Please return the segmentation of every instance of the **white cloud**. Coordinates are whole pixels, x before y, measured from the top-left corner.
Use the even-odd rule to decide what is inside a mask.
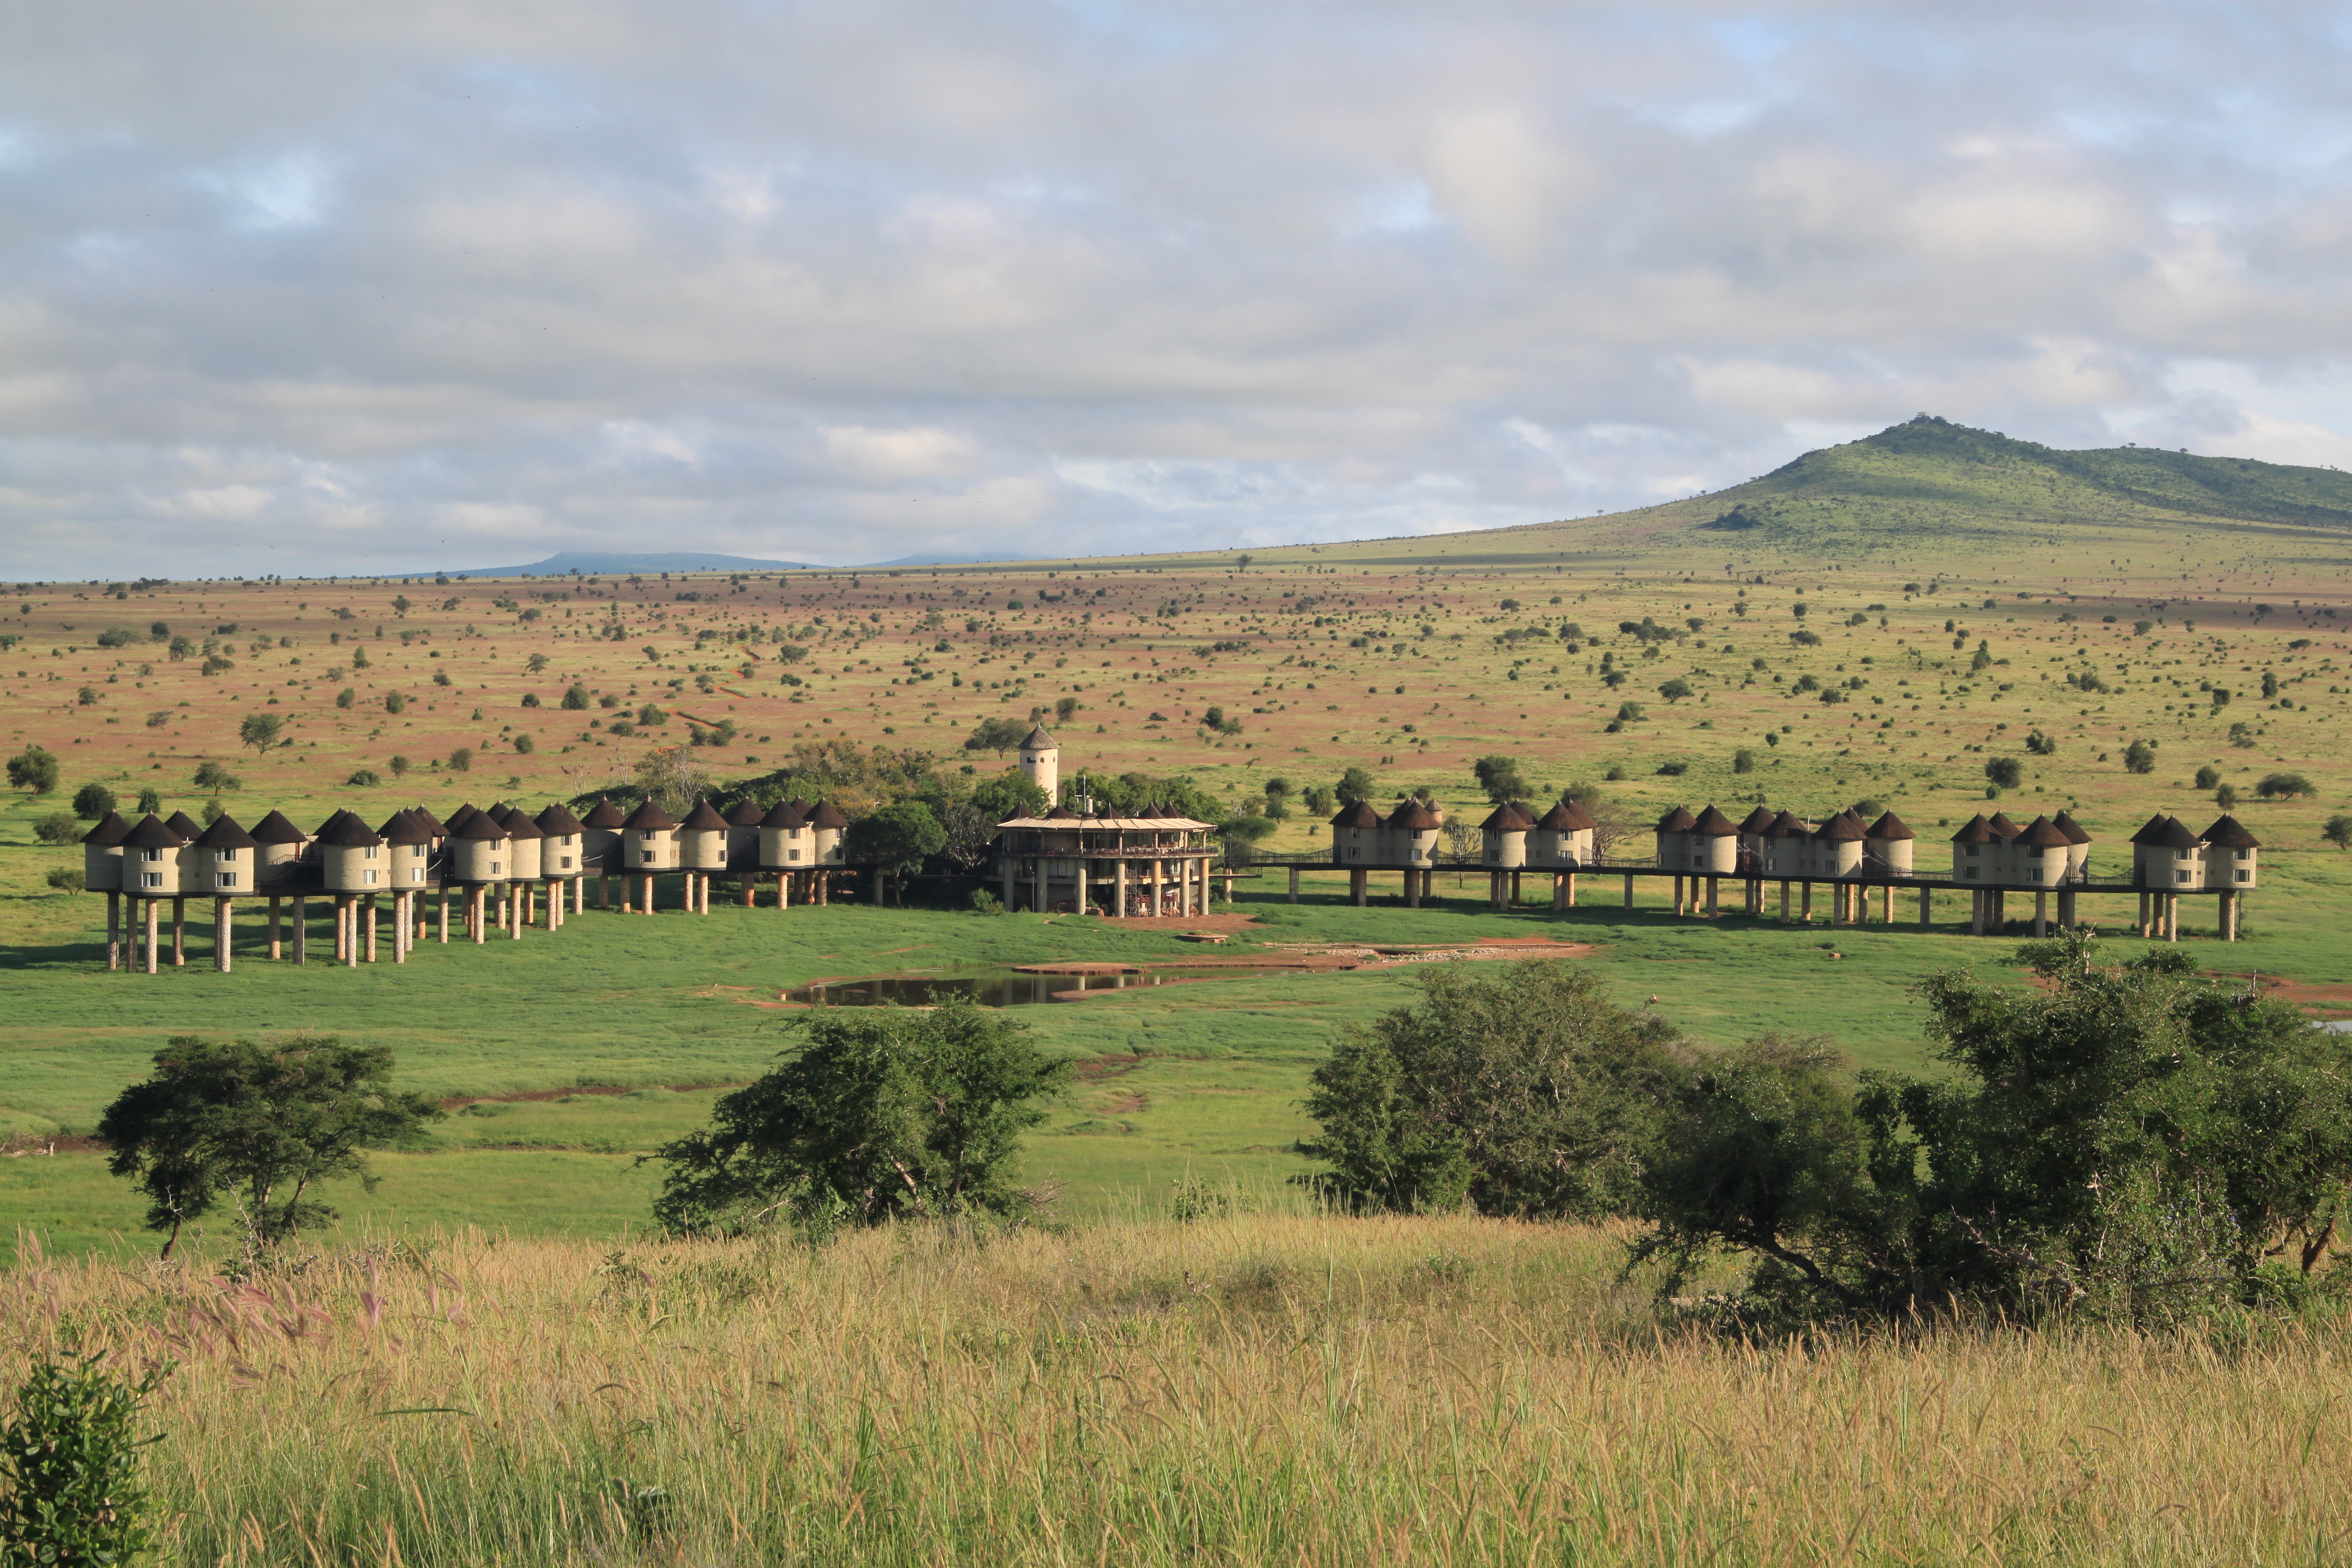
[[[399,569],[666,534],[748,554],[844,562],[916,552],[1207,547],[1529,522],[1717,487],[1923,409],[2064,445],[2118,439],[2341,464],[2352,320],[2341,264],[2352,222],[2343,32],[2331,11],[2293,5],[2246,16],[2167,0],[1933,9],[1874,0],[1767,9],[1711,0],[1174,5],[990,7],[941,0],[751,8],[729,0],[472,0],[299,11],[232,0],[209,7],[54,6],[0,57],[0,576],[152,571]]]

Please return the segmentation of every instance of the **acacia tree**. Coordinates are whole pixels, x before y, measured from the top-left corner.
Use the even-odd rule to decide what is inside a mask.
[[[284,725],[281,716],[264,712],[255,712],[247,715],[239,725],[239,737],[242,743],[253,747],[257,754],[264,753],[279,742]]]
[[[1009,717],[997,716],[982,720],[963,742],[964,749],[974,751],[990,751],[1000,758],[1008,751],[1017,747],[1025,740],[1029,732],[1028,726]]]
[[[666,1144],[647,1158],[668,1166],[654,1213],[663,1226],[682,1232],[731,1232],[755,1227],[782,1214],[809,1221],[837,1215],[869,1225],[901,1215],[933,1217],[975,1213],[1018,1219],[1034,1211],[1037,1196],[1014,1185],[1018,1137],[1046,1114],[1034,1102],[1064,1088],[1072,1077],[1068,1062],[1045,1057],[1019,1020],[960,998],[929,1009],[867,1008],[819,1011],[808,1019],[808,1044],[752,1084],[719,1099],[711,1126]]]
[[[1537,792],[1525,774],[1517,760],[1504,754],[1492,754],[1477,758],[1473,764],[1474,776],[1490,801],[1496,803],[1527,797]]]
[[[906,800],[886,806],[851,824],[844,841],[845,858],[877,866],[878,873],[894,879],[898,905],[904,906],[904,878],[926,858],[948,847],[948,834],[929,806],[919,800]]]
[[[394,1058],[387,1047],[346,1046],[332,1037],[296,1036],[278,1045],[215,1041],[175,1036],[155,1058],[153,1076],[123,1090],[102,1114],[97,1135],[110,1148],[110,1173],[132,1179],[148,1199],[147,1227],[169,1233],[161,1255],[169,1258],[184,1225],[233,1202],[254,1240],[268,1246],[335,1217],[335,1211],[308,1195],[313,1184],[352,1174],[373,1190],[364,1151],[410,1145],[442,1110],[425,1097],[397,1093],[390,1086]]]
[[[10,787],[24,789],[37,796],[52,793],[58,787],[60,770],[58,756],[40,746],[29,745],[9,759],[5,768]]]

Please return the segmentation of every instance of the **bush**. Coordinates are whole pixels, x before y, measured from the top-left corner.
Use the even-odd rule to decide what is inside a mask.
[[[1391,1012],[1369,1026],[1345,1025],[1330,1057],[1315,1069],[1306,1108],[1320,1130],[1300,1150],[1332,1167],[1313,1183],[1345,1206],[1359,1210],[1443,1210],[1469,1200],[1483,1213],[1529,1217],[1586,1216],[1623,1212],[1636,1198],[1640,1171],[1653,1152],[1680,1046],[1673,1030],[1655,1016],[1622,1009],[1606,1001],[1599,977],[1564,963],[1527,961],[1486,979],[1453,965],[1419,977],[1423,1003]]]
[[[469,772],[473,762],[473,752],[470,748],[462,747],[453,750],[447,760],[447,766],[454,772]]]
[[[2125,750],[2124,763],[2128,773],[2143,775],[2153,773],[2156,762],[2156,746],[2147,740],[2136,740]]]
[[[511,742],[514,751],[520,754],[531,754],[535,750],[535,739],[527,733],[514,735]]]
[[[2295,798],[2313,795],[2317,793],[2316,786],[2305,776],[2296,773],[2273,773],[2263,777],[2255,786],[2255,794],[2263,800]]]
[[[975,889],[968,897],[967,907],[971,912],[986,915],[996,915],[1007,912],[1004,905],[998,896],[985,889]]]
[[[51,794],[58,788],[60,773],[59,763],[55,754],[37,745],[29,745],[9,759],[7,765],[7,781],[11,787],[27,790],[36,796]]]
[[[1948,971],[1922,983],[1943,1075],[1925,1079],[1866,1071],[1850,1092],[1820,1042],[1766,1039],[1704,1063],[1681,1089],[1676,1115],[1643,1183],[1650,1229],[1633,1259],[1666,1261],[1665,1290],[1677,1289],[1701,1258],[1724,1251],[1750,1258],[1749,1305],[1767,1319],[1898,1316],[1974,1305],[2027,1320],[2063,1312],[2151,1327],[2233,1308],[2257,1296],[2256,1276],[2270,1257],[2290,1254],[2307,1276],[2326,1253],[2352,1163],[2352,1042],[2314,1029],[2294,1007],[2200,981],[2189,956],[2165,948],[2112,969],[2098,962],[2085,932],[2021,949],[2049,990],[2005,991]]]
[[[58,812],[47,815],[37,820],[34,825],[35,837],[42,843],[57,846],[76,843],[83,831],[80,821],[69,812]]]
[[[335,704],[338,709],[350,710],[354,708],[356,700],[356,689],[346,688],[340,691],[335,698]]]
[[[590,706],[590,695],[584,685],[574,683],[566,689],[561,700],[561,708],[565,710],[586,710]]]
[[[407,704],[407,697],[403,693],[394,691],[386,693],[383,701],[384,710],[391,714],[398,714],[404,711]]]
[[[233,792],[242,789],[242,779],[228,771],[224,764],[213,760],[207,760],[199,765],[191,777],[194,787],[209,791],[215,795],[225,791]]]
[[[1025,1025],[1006,1014],[960,999],[929,1009],[823,1009],[807,1019],[808,1044],[761,1079],[718,1100],[711,1127],[662,1145],[650,1158],[668,1166],[654,1213],[672,1231],[725,1233],[754,1228],[780,1215],[806,1218],[834,1214],[862,1224],[972,1214],[1020,1219],[1034,1212],[1038,1199],[1013,1183],[1019,1137],[1045,1116],[1033,1102],[1066,1087],[1074,1069],[1037,1049]]]
[[[373,788],[381,786],[383,779],[371,768],[362,767],[353,771],[345,780],[346,787]]]
[[[2022,780],[2021,763],[2015,757],[1996,757],[1986,761],[1983,773],[1990,784],[2003,789],[2018,788]]]
[[[1745,774],[1754,772],[1758,757],[1752,749],[1742,748],[1735,751],[1732,761],[1732,770],[1735,774]]]
[[[134,809],[142,816],[160,814],[163,802],[160,792],[152,787],[142,788]]]
[[[411,769],[413,765],[410,759],[402,754],[394,754],[388,761],[388,769],[394,778],[404,777]]]
[[[2332,844],[2341,849],[2352,848],[2352,815],[2337,814],[2329,817],[2323,827],[2321,835],[2323,841]]]
[[[0,1435],[0,1562],[71,1568],[131,1563],[152,1550],[152,1537],[145,1521],[150,1500],[140,1477],[140,1451],[154,1439],[140,1437],[135,1427],[141,1408],[169,1371],[155,1365],[133,1382],[106,1368],[104,1354],[68,1351],[63,1358],[42,1354],[15,1394],[15,1414]]]
[[[118,801],[112,791],[101,784],[94,782],[84,784],[73,796],[72,806],[77,817],[86,820],[100,820],[117,808]]]
[[[50,868],[45,878],[46,885],[55,890],[74,893],[85,890],[85,874],[80,867],[58,867]]]

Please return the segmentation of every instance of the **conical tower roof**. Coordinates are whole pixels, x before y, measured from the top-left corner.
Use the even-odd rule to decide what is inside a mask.
[[[2258,840],[2232,816],[2224,813],[2200,837],[2205,842],[2225,847],[2249,849],[2260,847]]]
[[[1688,832],[1696,826],[1696,818],[1684,806],[1679,805],[1671,809],[1657,824],[1655,831],[1662,833]]]
[[[1706,837],[1735,837],[1740,832],[1739,826],[1732,821],[1714,805],[1710,802],[1695,819],[1692,830]]]
[[[2067,811],[2062,809],[2053,819],[2054,825],[2066,835],[2070,845],[2084,845],[2093,841],[2091,836],[2078,825]]]
[[[742,828],[756,828],[761,825],[764,813],[755,801],[747,796],[736,804],[725,816],[725,822],[730,826]]]
[[[1892,810],[1886,810],[1866,830],[1867,839],[1886,842],[1915,840],[1916,836]]]
[[[85,845],[108,847],[121,844],[131,830],[132,825],[116,810],[110,810],[79,841]]]
[[[186,837],[176,832],[151,812],[131,827],[122,841],[127,848],[180,848],[188,842]]]
[[[308,838],[281,811],[273,808],[251,830],[257,842],[263,845],[288,844],[300,844]]]
[[[625,826],[625,817],[609,800],[600,798],[583,820],[584,829],[616,830]]]
[[[706,800],[698,800],[694,808],[679,826],[683,830],[697,831],[724,831],[729,826],[728,821]]]
[[[674,830],[678,825],[655,802],[648,797],[631,814],[622,826],[625,830],[637,832]]]
[[[849,826],[847,818],[828,801],[820,801],[810,811],[808,820],[811,826],[817,829],[845,829]]]
[[[543,834],[551,837],[577,836],[584,831],[583,826],[565,805],[560,803],[553,803],[543,808],[534,820]]]
[[[225,814],[214,821],[194,841],[197,847],[209,849],[237,848],[258,848],[258,843],[230,816]]]

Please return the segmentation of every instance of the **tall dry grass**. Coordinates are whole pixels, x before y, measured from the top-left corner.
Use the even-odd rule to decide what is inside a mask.
[[[849,1237],[823,1253],[751,1244],[645,1246],[618,1256],[561,1243],[461,1238],[432,1251],[329,1254],[299,1273],[241,1284],[121,1262],[21,1267],[0,1279],[6,1376],[64,1335],[180,1364],[153,1414],[166,1438],[152,1451],[173,1552],[186,1563],[2294,1563],[2333,1561],[2343,1543],[2352,1339],[2336,1326],[2280,1325],[2231,1348],[2112,1332],[1971,1333],[1763,1349],[1655,1332],[1635,1291],[1612,1283],[1619,1248],[1607,1233],[1455,1218],[1357,1221],[1266,1215],[976,1240],[915,1229]]]

